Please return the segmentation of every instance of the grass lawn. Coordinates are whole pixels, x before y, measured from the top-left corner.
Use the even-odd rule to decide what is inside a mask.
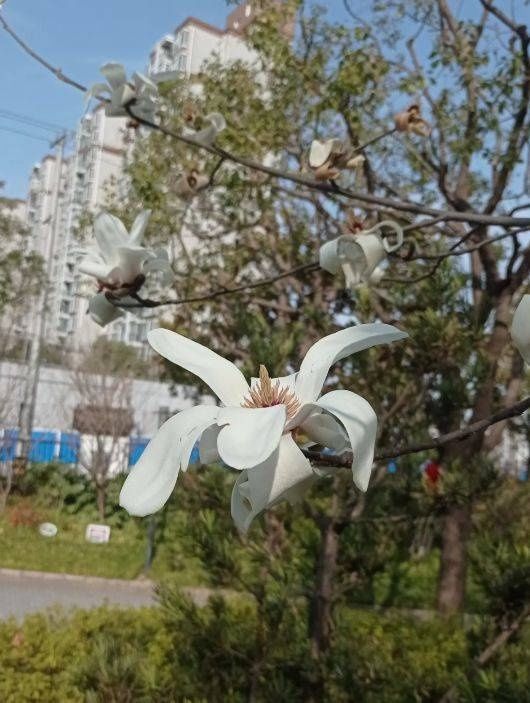
[[[112,527],[109,544],[93,544],[85,542],[85,530],[88,523],[99,521],[82,514],[75,515],[50,510],[43,512],[43,519],[58,525],[57,537],[47,538],[40,535],[37,527],[13,526],[9,521],[9,509],[6,514],[0,516],[0,568],[6,568],[87,575],[111,578],[134,579],[142,574],[146,552],[146,522],[129,520],[119,527]],[[200,571],[189,562],[175,574],[175,568],[171,566],[167,547],[162,543],[156,550],[152,567],[147,575],[155,580],[161,578],[170,571],[181,585],[201,585]]]

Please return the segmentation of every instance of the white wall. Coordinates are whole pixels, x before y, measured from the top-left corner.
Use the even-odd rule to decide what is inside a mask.
[[[214,404],[214,399],[208,395],[196,398],[194,388],[185,386],[177,386],[172,389],[170,384],[154,381],[134,379],[132,383],[132,402],[135,426],[133,434],[146,437],[152,437],[159,427],[161,410],[165,408],[172,414],[197,404]],[[41,366],[35,413],[34,428],[64,431],[72,430],[74,410],[80,400],[71,371],[59,367]],[[0,415],[0,426],[5,428],[18,426],[18,415],[24,392],[25,365],[6,361],[0,363],[0,404],[2,408]]]

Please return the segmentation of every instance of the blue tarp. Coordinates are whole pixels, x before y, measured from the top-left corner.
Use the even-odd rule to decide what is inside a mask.
[[[149,441],[149,438],[139,437],[130,437],[129,454],[129,466],[133,466],[137,463]]]
[[[57,436],[55,432],[51,431],[33,431],[31,438],[29,457],[28,457],[31,462],[38,463],[46,463],[50,462],[54,459],[57,442]]]
[[[65,433],[61,433],[59,455],[58,459],[60,463],[76,464],[79,458],[80,438],[79,434],[75,433]]]

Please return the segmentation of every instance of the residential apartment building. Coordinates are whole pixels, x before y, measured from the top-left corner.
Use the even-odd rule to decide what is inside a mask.
[[[78,225],[82,214],[96,213],[105,207],[109,188],[114,185],[122,188],[124,167],[135,135],[126,118],[107,118],[101,104],[81,119],[66,156],[61,158],[48,154],[34,168],[30,178],[27,211],[27,223],[32,232],[33,245],[51,265],[51,276],[46,324],[47,342],[73,350],[89,345],[101,334],[145,350],[145,337],[156,316],[156,312],[144,311],[139,315],[128,314],[103,329],[95,325],[87,314],[87,297],[90,289],[77,270],[84,243],[78,236]],[[216,56],[224,63],[240,60],[251,62],[255,55],[245,43],[245,31],[256,14],[251,2],[244,2],[228,16],[225,29],[219,28],[193,17],[188,17],[171,33],[164,36],[155,46],[150,56],[148,73],[157,80],[177,74],[187,78],[199,74],[206,60]]]
[[[216,57],[225,64],[238,60],[251,61],[255,58],[255,54],[247,45],[242,34],[229,27],[221,29],[194,17],[188,17],[170,34],[165,35],[160,41],[156,43],[150,55],[148,70],[149,75],[158,80],[176,75],[186,78],[199,74],[207,60]],[[251,8],[250,3],[245,3],[246,8]]]

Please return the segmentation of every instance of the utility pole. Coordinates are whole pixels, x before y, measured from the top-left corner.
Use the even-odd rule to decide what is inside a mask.
[[[62,134],[50,145],[56,149],[55,166],[55,179],[52,203],[50,239],[45,255],[46,259],[45,264],[46,279],[37,304],[37,316],[36,324],[30,331],[29,347],[23,401],[20,408],[19,423],[20,428],[18,446],[17,457],[25,463],[29,455],[31,436],[33,427],[39,377],[41,350],[46,330],[47,312],[50,285],[53,272],[53,264],[55,260],[55,244],[59,222],[59,211],[60,191],[66,134]]]

